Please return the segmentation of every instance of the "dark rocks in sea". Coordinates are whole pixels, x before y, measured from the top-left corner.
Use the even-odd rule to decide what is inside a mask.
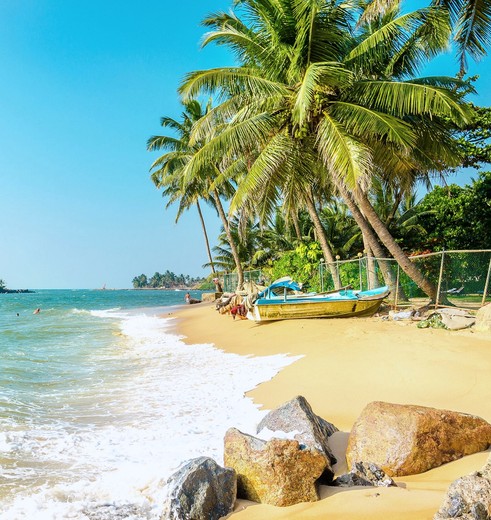
[[[229,468],[222,468],[213,459],[206,457],[199,457],[188,461],[171,476],[167,482],[168,491],[162,515],[160,520],[216,520],[231,513],[234,507],[237,491],[237,479],[235,471]]]
[[[14,290],[8,289],[0,289],[0,294],[9,294],[28,293],[33,293],[36,292],[31,290],[25,289],[12,289]]]
[[[348,473],[340,476],[335,479],[333,483],[334,486],[344,487],[365,486],[388,487],[397,485],[392,478],[386,475],[384,471],[375,464],[371,463],[356,462],[352,470]]]
[[[331,483],[334,473],[331,466],[337,462],[329,446],[328,439],[333,433],[339,431],[337,427],[315,414],[304,396],[298,396],[272,411],[267,414],[258,425],[257,430],[258,435],[266,428],[271,431],[281,431],[286,433],[295,432],[293,438],[301,444],[310,448],[314,448],[324,453],[330,463],[326,468],[322,476],[322,483]]]

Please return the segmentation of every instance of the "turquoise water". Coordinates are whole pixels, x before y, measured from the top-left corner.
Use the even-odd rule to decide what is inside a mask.
[[[246,358],[222,352],[210,345],[186,345],[172,331],[172,319],[162,319],[184,301],[184,291],[138,291],[42,290],[32,294],[0,294],[0,516],[1,520],[115,519],[154,520],[159,518],[167,479],[183,460],[207,454],[220,462],[224,432],[231,425],[251,432],[262,415],[243,392],[270,378],[291,359],[281,356]],[[192,292],[193,297],[200,298],[200,293]]]

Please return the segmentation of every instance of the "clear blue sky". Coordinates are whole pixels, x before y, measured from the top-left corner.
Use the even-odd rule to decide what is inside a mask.
[[[177,118],[181,111],[176,89],[186,72],[232,63],[231,58],[222,50],[210,47],[201,51],[199,42],[205,30],[198,24],[208,12],[229,8],[231,0],[171,2],[167,0],[120,1],[30,0],[2,0],[0,7],[0,187],[0,277],[12,288],[96,288],[106,284],[108,288],[130,287],[133,276],[169,270],[194,276],[207,274],[201,267],[207,260],[197,214],[191,209],[174,225],[175,208],[165,211],[163,199],[149,179],[149,167],[155,156],[145,151],[149,135],[160,133],[159,120],[162,114]],[[482,91],[489,90],[489,58],[476,71],[484,77],[478,82]],[[219,234],[219,220],[209,211],[206,216],[212,241]],[[451,75],[457,67],[447,58],[435,67],[434,72]],[[489,105],[490,99],[487,93],[476,101]]]

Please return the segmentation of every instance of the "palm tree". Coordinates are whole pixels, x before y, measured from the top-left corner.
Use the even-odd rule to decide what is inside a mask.
[[[259,151],[232,201],[232,209],[237,207],[265,182],[281,185],[286,174],[309,181],[314,176],[342,182],[351,192],[364,217],[405,272],[431,297],[436,297],[436,290],[411,263],[377,216],[364,191],[376,167],[387,169],[397,163],[396,173],[402,174],[422,165],[427,169],[441,169],[443,164],[455,164],[457,160],[451,149],[449,136],[441,122],[443,116],[459,124],[467,119],[467,110],[450,88],[459,82],[449,78],[403,79],[428,59],[446,47],[450,33],[447,14],[444,9],[429,8],[402,15],[393,10],[376,21],[365,21],[360,30],[355,28],[347,4],[327,3],[321,0],[244,0],[238,3],[249,23],[243,23],[237,15],[220,13],[209,17],[204,23],[214,29],[205,39],[205,44],[213,41],[233,48],[240,60],[239,66],[190,73],[180,90],[185,97],[208,91],[216,93],[226,100],[215,110],[229,123],[227,128],[208,142],[195,159],[194,169],[217,153],[226,150],[230,157],[242,156],[254,147]],[[424,140],[435,127],[439,138],[429,144]],[[302,148],[302,155],[291,152]]]
[[[184,110],[181,123],[168,117],[161,118],[161,126],[177,131],[178,137],[160,136],[153,136],[148,140],[147,149],[152,151],[165,149],[169,151],[157,159],[151,166],[152,174],[152,179],[156,186],[163,189],[163,195],[169,197],[167,207],[178,200],[179,207],[176,219],[176,223],[184,211],[194,204],[197,208],[202,227],[212,273],[216,273],[204,220],[199,202],[201,198],[211,204],[216,210],[227,233],[239,276],[239,284],[243,281],[242,267],[230,232],[226,215],[221,202],[218,188],[211,189],[210,171],[214,174],[216,166],[212,165],[202,169],[200,176],[194,176],[191,180],[182,175],[186,165],[200,149],[200,143],[190,144],[190,135],[193,125],[201,119],[210,107],[203,111],[199,102],[195,100],[190,100],[184,103]],[[218,290],[221,291],[221,287],[218,283]]]

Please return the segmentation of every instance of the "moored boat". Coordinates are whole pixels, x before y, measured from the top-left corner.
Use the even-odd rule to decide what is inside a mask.
[[[321,318],[333,318],[363,316],[371,316],[377,312],[383,300],[390,292],[387,286],[365,291],[358,291],[346,288],[338,291],[327,293],[301,293],[301,287],[289,278],[276,281],[259,294],[248,317],[257,322],[288,319]]]

